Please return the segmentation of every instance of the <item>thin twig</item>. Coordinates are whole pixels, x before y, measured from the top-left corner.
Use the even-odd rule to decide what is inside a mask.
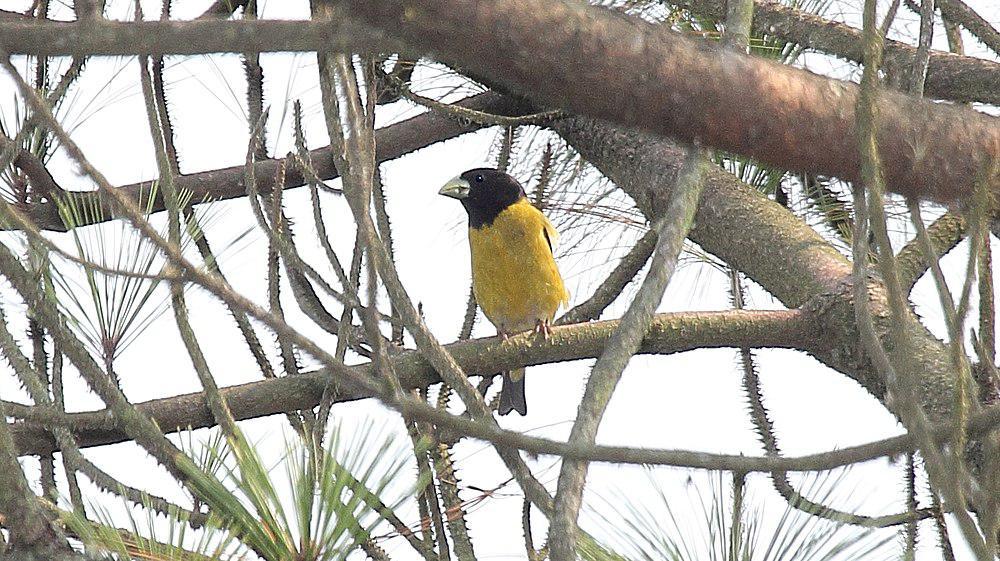
[[[655,228],[658,239],[647,276],[622,319],[621,323],[592,370],[569,439],[570,445],[593,444],[603,414],[626,365],[638,349],[675,268],[683,244],[692,223],[703,183],[704,152],[693,147],[689,152],[676,184],[671,192],[666,211]],[[577,534],[577,519],[581,505],[588,464],[577,460],[564,460],[560,471],[555,500],[555,515],[551,521],[549,544],[552,561],[570,561],[576,558]]]
[[[209,243],[205,232],[199,223],[195,210],[189,206],[184,206],[182,211],[189,232],[207,270],[218,277],[224,282],[229,283],[219,266],[218,260]],[[226,306],[237,325],[261,373],[264,378],[275,378],[274,370],[252,325],[249,321],[245,313],[231,306]]]
[[[876,29],[875,0],[866,0],[863,14],[865,45],[865,64],[856,111],[864,186],[856,186],[855,205],[857,223],[868,227],[855,227],[855,308],[858,314],[862,337],[870,354],[876,357],[876,362],[897,405],[897,411],[910,432],[917,438],[930,478],[945,494],[970,545],[981,559],[986,559],[987,552],[982,538],[965,508],[961,490],[957,482],[959,467],[938,452],[929,434],[929,421],[913,394],[911,359],[914,355],[910,333],[913,318],[907,314],[908,305],[902,291],[891,245],[888,235],[883,205],[885,191],[875,131],[878,70],[881,62],[885,28]],[[868,301],[864,253],[858,251],[866,242],[858,242],[870,226],[879,249],[879,265],[887,291],[893,328],[891,335],[895,365],[890,363],[881,342],[874,333]],[[961,388],[956,386],[956,394],[960,396]],[[868,200],[864,195],[864,189],[868,189]]]
[[[909,81],[908,92],[916,97],[923,97],[924,88],[930,55],[931,44],[933,36],[935,8],[935,0],[921,0],[920,9],[920,26],[917,53],[912,65]]]
[[[565,112],[558,110],[550,110],[517,117],[498,115],[441,102],[412,92],[406,84],[397,81],[395,85],[405,99],[463,123],[473,123],[488,126],[516,127],[522,125],[542,125],[551,121],[565,116]]]
[[[567,312],[554,323],[558,325],[563,325],[591,321],[599,318],[605,309],[622,294],[625,286],[634,281],[636,276],[649,259],[656,245],[657,236],[655,230],[648,230],[619,262],[609,275],[605,279],[594,291],[590,298],[578,304]]]
[[[915,514],[918,507],[916,491],[916,467],[914,453],[909,453],[906,457],[906,466],[904,478],[907,503],[907,512],[911,514]],[[910,521],[905,524],[903,533],[904,537],[904,561],[914,561],[918,537],[918,526],[916,521]],[[931,511],[932,515],[936,514],[936,510],[932,508]]]
[[[223,431],[231,438],[238,438],[238,428],[211,372],[199,342],[190,323],[183,284],[177,280],[170,283],[171,302],[176,324],[193,366],[205,391],[207,402]],[[168,243],[179,249],[181,240],[180,200],[173,183],[173,174],[164,143],[164,132],[159,120],[152,80],[148,72],[148,57],[140,57],[140,80],[145,101],[149,127],[155,150],[160,175],[159,186],[167,202],[168,216]],[[140,4],[136,3],[137,19],[141,19]]]

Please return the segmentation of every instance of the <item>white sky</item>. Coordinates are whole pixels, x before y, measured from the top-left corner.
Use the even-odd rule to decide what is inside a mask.
[[[748,419],[733,350],[703,350],[671,357],[635,357],[622,379],[599,433],[599,442],[756,455],[762,452]],[[485,131],[433,146],[382,166],[400,271],[413,300],[422,303],[430,327],[444,343],[456,338],[464,310],[469,280],[464,214],[454,202],[435,195],[443,181],[466,169],[489,163],[494,131]],[[791,350],[757,352],[765,397],[785,454],[798,455],[861,443],[900,433],[896,420],[856,383]],[[116,184],[152,179],[157,175],[134,60],[107,59],[89,63],[63,118],[92,162]],[[245,160],[246,132],[242,70],[236,55],[169,60],[166,77],[184,173],[240,164]],[[200,389],[169,313],[156,320],[116,363],[128,397],[136,402]],[[290,149],[291,102],[302,99],[310,148],[327,144],[315,80],[315,58],[303,55],[265,55],[263,59],[270,116],[268,153],[281,156]],[[504,427],[558,439],[567,437],[592,360],[530,368],[528,379],[529,416],[500,418]],[[201,207],[212,217],[207,233],[216,250],[226,247],[221,266],[238,291],[266,304],[263,269],[267,238],[257,230],[245,199]],[[593,465],[586,499],[592,504],[632,502],[654,508],[656,487],[661,487],[679,516],[689,511],[689,471],[658,468],[647,478],[644,468]],[[255,365],[223,307],[200,290],[188,291],[193,318],[218,383],[228,385],[259,379]],[[471,533],[481,559],[523,558],[520,524],[521,496],[510,486],[475,508],[470,516]],[[870,515],[902,509],[902,470],[882,460],[855,467],[837,494],[837,507],[856,507]],[[591,251],[560,257],[560,265],[577,304],[614,263],[636,231],[600,233],[587,242]],[[728,309],[727,279],[710,267],[692,264],[678,270],[659,311]],[[88,457],[125,482],[182,501],[175,484],[134,445],[125,444],[87,450]],[[489,489],[508,478],[492,450],[480,442],[462,442],[455,451],[463,484]],[[306,189],[286,193],[287,207],[295,222],[300,250],[315,267],[325,262],[314,237]],[[398,418],[373,402],[336,406],[333,417],[347,429],[367,417],[401,431]],[[288,427],[282,416],[243,423],[249,434],[277,459]],[[353,239],[346,203],[328,196],[324,202],[335,242],[346,262]],[[933,287],[923,279],[914,293],[919,312],[939,335],[943,335]],[[773,522],[784,506],[764,477],[751,477],[751,492]],[[101,406],[76,376],[66,380],[71,409],[84,410]],[[52,168],[57,180],[68,189],[89,187],[60,154]],[[264,4],[264,17],[306,17],[305,2]],[[558,469],[550,458],[532,462],[540,479],[554,489]],[[208,0],[176,2],[175,17],[185,18],[201,13]],[[968,2],[994,24],[1000,21],[1000,8],[990,0]],[[847,0],[831,12],[856,24],[860,0]],[[401,539],[382,543],[394,559],[415,558]],[[0,377],[3,398],[25,398],[10,374]],[[809,68],[843,74],[844,64],[808,57]],[[756,287],[751,294],[749,308],[780,307]],[[0,97],[0,110],[8,125],[15,114],[13,94]],[[966,261],[961,250],[943,260],[947,271],[961,271]],[[322,342],[333,340],[293,314],[293,323]],[[583,518],[584,527],[600,535],[606,527],[590,511]],[[379,116],[380,123],[416,114],[415,109],[390,110]],[[126,2],[117,2],[110,13],[125,18],[133,10]],[[0,9],[24,9],[26,0],[0,0]],[[492,335],[492,327],[480,316],[475,335]],[[985,57],[984,49],[966,34],[967,50]],[[903,8],[899,15],[914,36],[913,15]],[[934,544],[931,524],[922,527],[923,544]],[[603,317],[617,317],[625,308],[619,301]],[[3,304],[11,311],[24,309],[8,295]],[[159,4],[143,2],[146,14],[159,14]],[[7,77],[0,76],[0,92],[14,91]],[[711,477],[697,472],[692,480],[704,486]],[[934,45],[944,48],[944,32],[938,28]],[[529,162],[537,161],[538,151],[519,154]],[[273,346],[273,336],[259,332],[265,345]],[[416,511],[411,507],[402,519],[416,521]],[[930,559],[934,552],[925,547],[920,557]],[[463,497],[471,500],[477,492],[465,489]],[[118,500],[103,498],[103,504],[118,505]]]

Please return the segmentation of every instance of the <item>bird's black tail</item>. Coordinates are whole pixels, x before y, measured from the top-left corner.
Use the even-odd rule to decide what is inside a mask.
[[[509,372],[504,372],[504,379],[498,406],[498,411],[500,415],[506,415],[512,411],[516,411],[522,416],[526,415],[527,410],[525,396],[525,391],[524,368],[520,368]]]

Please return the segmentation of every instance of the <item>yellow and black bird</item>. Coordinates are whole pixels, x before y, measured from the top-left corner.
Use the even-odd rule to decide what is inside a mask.
[[[479,168],[467,171],[445,184],[439,194],[460,200],[468,215],[473,290],[478,304],[502,337],[531,329],[546,337],[549,333],[549,324],[560,306],[568,303],[568,295],[552,254],[558,234],[550,221],[529,202],[521,185],[512,176],[495,169]],[[527,412],[524,389],[524,368],[505,373],[498,411],[503,416],[516,409],[523,416]]]

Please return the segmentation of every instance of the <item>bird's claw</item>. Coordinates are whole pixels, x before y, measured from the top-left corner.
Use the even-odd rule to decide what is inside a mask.
[[[534,334],[542,336],[543,340],[547,341],[551,336],[552,330],[550,325],[548,321],[539,319],[536,323],[534,330]]]

